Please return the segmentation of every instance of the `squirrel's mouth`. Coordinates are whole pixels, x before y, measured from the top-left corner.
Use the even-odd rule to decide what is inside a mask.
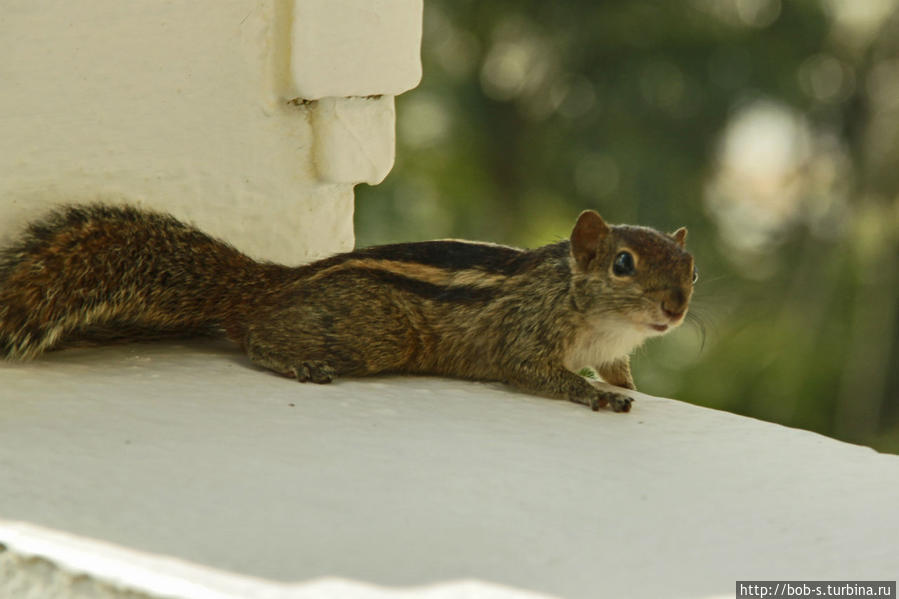
[[[655,331],[664,333],[664,332],[668,330],[668,325],[666,324],[649,324],[650,328],[654,329]]]

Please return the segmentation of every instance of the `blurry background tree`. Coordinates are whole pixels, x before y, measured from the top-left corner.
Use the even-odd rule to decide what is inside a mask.
[[[808,429],[899,453],[899,66],[899,8],[897,0],[553,0],[425,0],[424,79],[419,89],[398,98],[398,158],[393,172],[381,186],[357,188],[358,245],[440,237],[465,237],[525,246],[541,245],[566,236],[580,209],[595,207],[610,221],[645,224],[668,230],[686,224],[701,273],[694,309],[708,325],[705,340],[695,326],[650,343],[636,356],[635,373],[641,390]]]

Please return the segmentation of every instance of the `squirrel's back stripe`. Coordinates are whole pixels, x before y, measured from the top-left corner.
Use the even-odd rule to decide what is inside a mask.
[[[409,292],[426,299],[443,302],[450,302],[459,304],[487,302],[497,296],[500,291],[499,287],[452,286],[447,286],[435,284],[422,279],[412,277],[385,270],[356,267],[341,269],[341,273],[350,273],[386,284],[403,291]]]
[[[564,241],[534,250],[523,250],[507,246],[455,240],[441,240],[369,247],[333,256],[306,266],[310,278],[317,278],[341,269],[356,268],[368,268],[387,271],[428,282],[437,285],[486,287],[496,285],[531,272],[535,264],[543,262],[548,258],[562,259],[569,254],[569,243]]]
[[[393,244],[362,249],[352,253],[361,257],[427,265],[439,268],[456,270],[467,269],[477,269],[487,272],[510,276],[517,274],[526,269],[528,252],[520,249],[507,246],[456,240],[440,240],[433,241]]]
[[[342,261],[333,261],[324,268],[318,268],[307,277],[307,282],[313,282],[340,272],[359,272],[365,270],[388,273],[393,275],[439,287],[458,287],[485,288],[494,287],[513,277],[487,272],[475,268],[459,269],[443,268],[420,263],[362,257],[357,253],[341,255]]]

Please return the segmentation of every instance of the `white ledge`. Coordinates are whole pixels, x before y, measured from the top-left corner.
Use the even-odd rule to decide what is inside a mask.
[[[895,531],[899,529],[899,458],[801,431],[639,393],[631,414],[595,413],[576,405],[523,395],[499,385],[412,377],[341,381],[328,386],[303,385],[254,369],[238,351],[220,344],[126,346],[58,352],[30,364],[0,363],[0,540],[0,595],[42,582],[21,569],[2,566],[40,558],[66,573],[80,573],[111,588],[129,588],[156,597],[517,597],[529,592],[566,597],[695,597],[732,595],[735,579],[893,579],[899,568]]]

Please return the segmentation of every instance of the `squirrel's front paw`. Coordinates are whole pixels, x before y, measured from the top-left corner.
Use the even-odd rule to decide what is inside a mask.
[[[608,401],[614,412],[629,412],[631,408],[632,398],[621,394],[612,394],[615,396]]]
[[[326,362],[317,360],[302,362],[292,368],[293,376],[300,382],[311,382],[319,384],[325,384],[333,381],[337,373],[335,369]]]
[[[610,406],[614,412],[630,412],[632,401],[631,397],[618,393],[596,389],[594,394],[590,400],[590,407],[593,411],[597,411],[603,407]]]

